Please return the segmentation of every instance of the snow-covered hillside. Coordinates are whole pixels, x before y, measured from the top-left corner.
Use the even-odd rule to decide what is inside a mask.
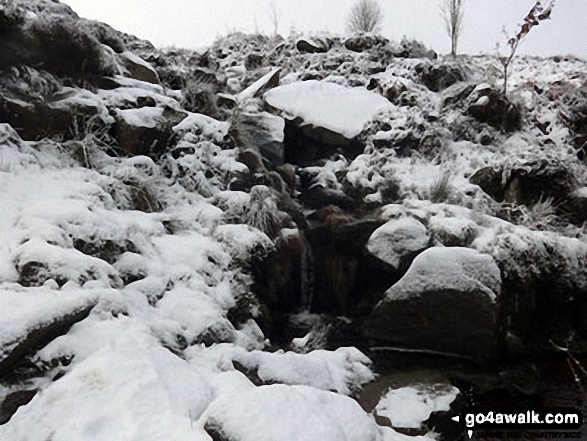
[[[509,96],[501,95],[499,62],[491,56],[445,59],[414,41],[395,42],[372,35],[275,37],[235,34],[218,40],[212,47],[196,51],[155,49],[150,43],[80,18],[63,3],[35,0],[0,6],[0,418],[1,441],[154,440],[272,441],[276,440],[393,441],[448,439],[428,418],[437,413],[448,421],[466,401],[448,381],[418,381],[378,391],[379,404],[366,406],[360,391],[377,378],[370,350],[379,347],[446,355],[483,362],[555,352],[554,343],[581,353],[587,341],[587,169],[584,161],[587,135],[587,65],[582,59],[517,57],[512,64]]]

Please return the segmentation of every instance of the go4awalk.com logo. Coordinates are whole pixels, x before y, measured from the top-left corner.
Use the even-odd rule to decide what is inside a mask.
[[[546,408],[538,410],[484,409],[473,409],[467,410],[451,419],[464,425],[470,439],[478,430],[531,431],[540,431],[557,432],[562,436],[552,436],[552,438],[565,438],[563,431],[576,431],[583,426],[583,414],[576,409],[562,408]],[[528,437],[532,437],[530,432],[527,432]],[[575,432],[569,434],[577,434]]]

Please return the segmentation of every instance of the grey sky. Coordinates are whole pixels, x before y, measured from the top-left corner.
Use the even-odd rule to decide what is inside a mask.
[[[232,30],[253,31],[257,22],[257,28],[266,33],[271,29],[267,11],[269,0],[61,0],[71,6],[81,16],[105,22],[118,29],[149,40],[157,46],[172,46],[194,48],[210,44],[216,37]],[[466,0],[465,28],[461,38],[459,52],[475,54],[481,52],[493,53],[497,41],[505,45],[502,29],[505,24],[511,35],[517,30],[517,26],[534,3],[534,0]],[[533,29],[521,47],[520,52],[541,55],[574,54],[587,59],[587,0],[557,0],[552,19]],[[400,39],[404,35],[419,39],[440,53],[449,52],[449,43],[439,11],[438,0],[379,0],[386,14],[383,34],[392,39]],[[344,33],[346,15],[354,0],[276,0],[281,14],[280,33],[288,35],[292,26],[301,31],[329,31],[335,33]]]

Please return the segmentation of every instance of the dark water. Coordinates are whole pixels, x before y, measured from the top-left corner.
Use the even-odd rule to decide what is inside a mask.
[[[443,384],[456,386],[462,393],[453,403],[449,412],[438,412],[425,422],[422,430],[397,430],[408,435],[420,435],[434,429],[443,441],[469,440],[462,425],[450,419],[464,409],[472,407],[506,409],[514,411],[539,410],[546,407],[576,408],[587,416],[587,402],[584,391],[587,387],[587,378],[575,364],[575,371],[582,382],[578,385],[568,363],[566,354],[554,353],[530,360],[520,360],[515,363],[483,365],[472,361],[430,354],[400,352],[389,350],[374,350],[370,355],[375,365],[375,370],[379,375],[377,380],[367,385],[357,399],[366,412],[372,412],[379,400],[389,389],[421,384],[426,385]],[[580,431],[564,431],[548,430],[549,434],[541,435],[547,430],[500,431],[500,437],[491,437],[489,432],[477,431],[472,438],[490,441],[509,439],[531,440],[564,439],[587,440],[587,428],[583,427]],[[587,367],[587,357],[580,357],[578,361]],[[390,421],[378,419],[379,424],[388,425]]]

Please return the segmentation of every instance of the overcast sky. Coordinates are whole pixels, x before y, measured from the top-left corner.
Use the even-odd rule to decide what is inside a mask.
[[[268,34],[272,28],[267,13],[269,0],[61,0],[69,5],[81,16],[106,22],[117,29],[149,40],[158,47],[171,46],[195,48],[210,44],[217,37],[233,30],[253,32],[256,23],[259,30]],[[482,52],[494,53],[496,41],[505,46],[506,40],[501,31],[505,25],[511,35],[517,31],[517,26],[536,0],[466,0],[465,27],[460,42],[459,52],[474,54]],[[587,0],[557,0],[552,19],[533,29],[519,51],[525,53],[541,55],[574,54],[587,59]],[[379,0],[385,14],[383,33],[386,37],[397,40],[404,36],[417,38],[438,52],[445,53],[449,51],[449,40],[439,13],[438,0]],[[281,16],[280,33],[287,35],[293,27],[301,31],[329,31],[335,33],[344,33],[346,16],[354,0],[276,0]]]

